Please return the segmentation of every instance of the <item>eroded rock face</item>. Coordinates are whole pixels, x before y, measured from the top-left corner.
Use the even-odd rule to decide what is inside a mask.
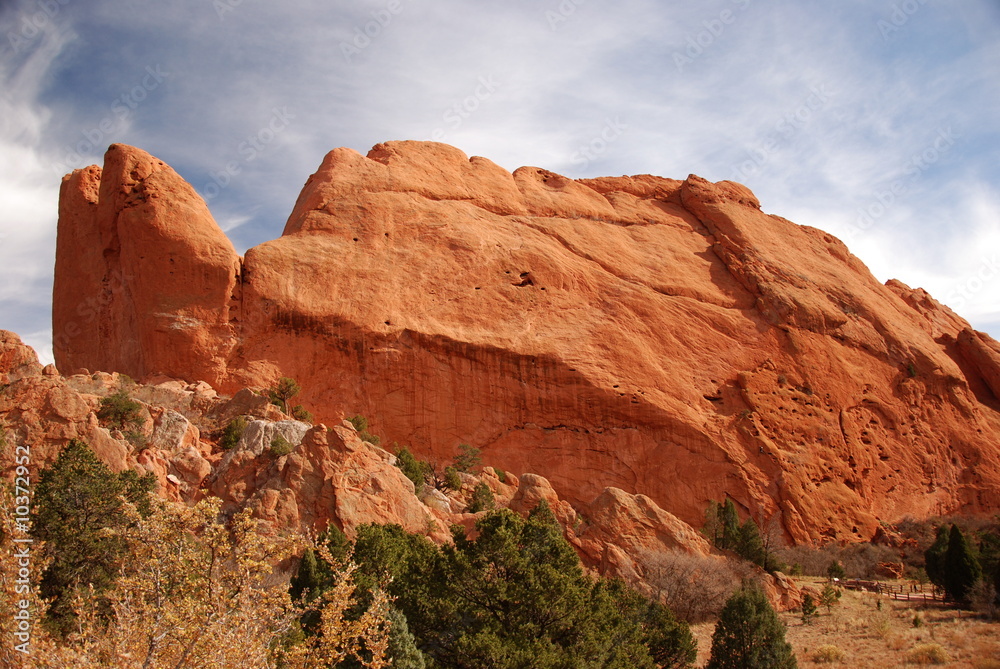
[[[763,525],[777,523],[795,542],[871,538],[882,520],[950,513],[982,513],[1000,510],[1000,418],[998,345],[927,295],[896,282],[881,284],[830,234],[763,213],[754,195],[738,183],[643,176],[574,180],[535,167],[509,172],[490,162],[435,143],[389,142],[363,155],[349,149],[332,150],[304,187],[281,237],[248,250],[241,262],[192,189],[161,162],[131,147],[112,146],[104,167],[76,171],[63,182],[54,320],[57,364],[65,371],[85,366],[145,378],[158,374],[208,383],[228,393],[290,375],[304,387],[301,402],[327,425],[361,412],[387,443],[407,444],[418,456],[444,464],[467,442],[483,450],[486,461],[510,472],[542,474],[562,500],[581,510],[609,487],[645,496],[659,508],[697,527],[709,500],[728,496]],[[99,327],[83,327],[78,305],[96,299]]]
[[[696,531],[642,496],[608,488],[586,508],[586,519],[557,494],[546,478],[529,473],[519,477],[487,467],[475,474],[460,473],[461,488],[443,491],[424,484],[419,491],[396,465],[396,456],[362,439],[349,421],[329,427],[290,420],[258,394],[245,388],[229,399],[204,384],[161,379],[155,384],[138,385],[122,375],[99,372],[62,377],[53,367],[41,368],[33,352],[12,333],[0,331],[0,373],[21,375],[0,389],[0,424],[4,436],[0,450],[0,477],[10,481],[15,473],[15,450],[22,445],[30,448],[29,474],[34,477],[73,439],[83,439],[111,469],[154,473],[161,498],[191,504],[208,494],[221,498],[225,513],[248,509],[278,532],[319,532],[334,524],[352,538],[362,524],[394,524],[443,544],[452,541],[451,526],[462,525],[470,532],[487,511],[469,512],[474,490],[483,483],[493,492],[495,504],[527,516],[544,500],[587,566],[602,575],[626,578],[649,595],[656,592],[647,582],[649,555],[669,550],[704,555],[709,547]],[[100,424],[96,414],[102,398],[120,390],[141,401],[143,420],[129,436]],[[238,415],[247,421],[238,442],[227,451],[220,442],[221,428]],[[772,593],[776,604],[786,600],[790,592],[779,588]]]
[[[159,374],[199,380],[214,380],[226,371],[220,365],[236,342],[233,327],[238,321],[240,266],[238,255],[194,189],[163,162],[139,150],[116,144],[108,148],[103,169],[93,166],[68,174],[62,182],[53,304],[54,339],[59,368],[68,374],[80,368],[106,371],[131,370],[132,376],[146,378]],[[189,368],[184,375],[170,373],[179,367]]]

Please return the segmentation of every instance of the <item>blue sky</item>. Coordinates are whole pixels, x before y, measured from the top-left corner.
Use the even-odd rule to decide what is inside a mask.
[[[240,251],[278,235],[301,187],[329,149],[346,145],[365,153],[374,143],[394,139],[438,139],[511,168],[538,165],[574,177],[649,173],[681,179],[693,172],[711,180],[733,179],[751,186],[766,211],[837,234],[883,281],[893,277],[926,289],[981,329],[1000,339],[1000,6],[996,0],[811,1],[717,0],[689,3],[642,0],[515,0],[499,3],[405,0],[352,2],[235,0],[155,2],[84,0],[6,0],[0,7],[0,326],[17,331],[49,361],[51,288],[58,189],[61,174],[97,162],[112,142],[133,144],[167,161],[207,199],[212,212]]]

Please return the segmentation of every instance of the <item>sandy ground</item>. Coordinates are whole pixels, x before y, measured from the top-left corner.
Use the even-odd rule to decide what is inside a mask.
[[[936,603],[893,601],[882,596],[882,610],[877,609],[878,596],[871,593],[845,591],[840,601],[829,612],[823,607],[810,624],[803,624],[800,613],[784,613],[780,615],[787,628],[786,639],[793,645],[800,668],[830,666],[829,662],[816,661],[818,649],[826,645],[836,646],[843,658],[833,666],[886,669],[914,666],[913,649],[923,644],[939,644],[950,660],[936,666],[975,669],[1000,669],[1000,623],[977,619],[967,612],[960,612]],[[705,623],[691,627],[698,642],[698,666],[703,668],[709,657],[714,623]],[[801,585],[812,585],[815,590],[822,588],[820,579],[797,579]],[[921,625],[914,627],[914,615],[919,615]]]

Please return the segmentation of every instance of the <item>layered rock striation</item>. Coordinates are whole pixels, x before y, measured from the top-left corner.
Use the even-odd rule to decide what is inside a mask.
[[[755,196],[739,183],[640,176],[575,180],[532,166],[510,171],[441,143],[392,142],[375,146],[366,156],[346,148],[331,151],[307,182],[279,238],[250,249],[240,258],[193,189],[164,163],[135,148],[114,144],[100,167],[77,170],[62,182],[55,284],[54,329],[57,367],[67,373],[82,369],[122,372],[140,380],[161,376],[208,383],[225,393],[291,376],[305,389],[299,400],[329,425],[361,412],[381,436],[443,466],[464,442],[482,449],[488,461],[508,471],[540,473],[566,503],[582,511],[612,486],[699,526],[709,499],[733,498],[744,513],[800,542],[869,539],[883,520],[951,513],[986,513],[1000,508],[1000,346],[928,295],[893,280],[884,286],[834,236],[763,212]]]
[[[657,555],[693,555],[707,564],[721,564],[723,557],[714,554],[697,531],[643,496],[608,487],[580,514],[559,496],[544,477],[529,473],[520,477],[485,467],[475,473],[461,473],[459,487],[439,489],[427,484],[416,486],[399,468],[394,455],[363,438],[347,420],[329,427],[290,419],[262,395],[245,388],[231,397],[221,396],[207,384],[167,380],[142,385],[121,374],[101,372],[63,376],[53,366],[41,367],[34,353],[12,333],[0,330],[0,480],[36,481],[39,474],[73,438],[84,441],[111,470],[154,474],[159,497],[188,505],[208,496],[218,497],[226,514],[246,509],[276,532],[316,533],[335,525],[353,539],[361,524],[395,524],[440,543],[452,542],[451,526],[462,525],[470,532],[489,509],[473,509],[474,489],[485,484],[496,507],[528,515],[543,499],[551,508],[586,565],[601,574],[627,579],[648,594],[655,592],[649,581]],[[138,407],[137,420],[125,432],[99,417],[102,399],[124,391]],[[776,603],[788,608],[797,601],[797,589],[762,573],[758,574]],[[234,440],[220,439],[226,426],[239,417],[245,425]],[[285,449],[276,450],[273,445],[280,435]],[[28,476],[16,471],[28,466]]]

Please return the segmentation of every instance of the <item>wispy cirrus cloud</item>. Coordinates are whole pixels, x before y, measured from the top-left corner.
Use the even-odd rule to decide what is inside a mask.
[[[529,163],[577,177],[638,173],[742,180],[753,188],[768,211],[842,235],[881,280],[895,276],[944,300],[978,265],[983,249],[996,242],[1000,88],[1000,8],[986,0],[946,6],[928,2],[893,25],[894,1],[821,3],[716,0],[692,5],[630,0],[612,5],[572,0],[476,5],[450,0],[429,5],[408,0],[337,4],[309,0],[281,3],[193,0],[137,5],[59,0],[60,11],[15,51],[8,36],[0,61],[0,238],[0,262],[6,267],[0,297],[4,326],[32,335],[32,343],[45,350],[59,174],[97,161],[109,142],[134,143],[167,161],[203,195],[239,250],[278,235],[303,183],[329,149],[346,145],[362,151],[381,140],[442,138],[472,155],[483,155],[510,169]],[[951,305],[979,326],[999,336],[996,292],[984,289]],[[0,11],[4,37],[37,11],[36,0],[21,0]],[[952,145],[914,172],[913,158],[931,149],[942,131],[955,136]],[[870,225],[858,226],[861,213],[879,208]]]

